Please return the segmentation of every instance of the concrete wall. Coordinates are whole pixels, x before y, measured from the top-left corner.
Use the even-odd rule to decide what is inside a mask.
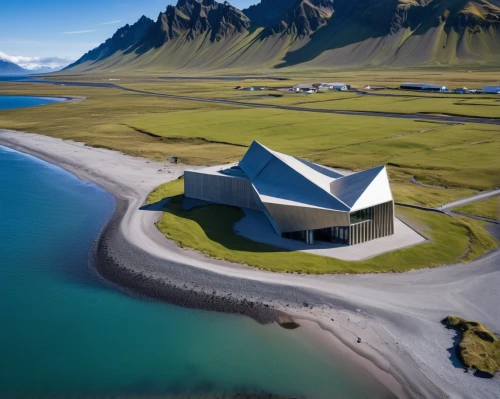
[[[349,226],[349,213],[337,211],[316,208],[267,203],[263,203],[271,216],[279,227],[280,233],[293,232],[307,230],[313,230],[335,226]]]
[[[186,171],[184,175],[184,192],[186,197],[192,198],[228,205],[259,210],[262,210],[255,198],[254,190],[250,180],[231,176],[199,173],[195,171]]]
[[[373,207],[373,215],[371,220],[355,224],[349,226],[349,245],[359,244],[371,240],[387,236],[394,234],[394,205],[393,200]]]

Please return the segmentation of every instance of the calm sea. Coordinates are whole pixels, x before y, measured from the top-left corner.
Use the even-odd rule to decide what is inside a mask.
[[[93,241],[114,210],[114,198],[95,185],[83,182],[59,168],[27,155],[0,146],[0,363],[0,397],[102,397],[172,395],[177,396],[216,393],[261,392],[322,399],[387,398],[376,384],[367,382],[366,376],[351,372],[341,357],[328,356],[299,329],[291,331],[273,325],[263,326],[246,317],[181,308],[129,296],[105,284],[89,266],[88,257]]]
[[[23,108],[42,105],[50,104],[51,103],[65,101],[65,99],[61,98],[42,97],[22,96],[8,96],[0,95],[0,110],[12,109],[19,108]]]

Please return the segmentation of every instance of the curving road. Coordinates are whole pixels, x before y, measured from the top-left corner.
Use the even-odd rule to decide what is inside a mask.
[[[161,93],[129,88],[117,84],[109,83],[75,82],[65,81],[43,81],[41,80],[36,83],[42,83],[59,85],[74,86],[95,87],[116,89],[140,94],[187,101],[192,101],[208,103],[215,103],[255,108],[283,110],[316,113],[361,116],[419,120],[428,120],[446,123],[476,123],[500,126],[500,119],[490,118],[464,117],[456,116],[414,114],[406,114],[383,112],[355,111],[332,110],[322,109],[314,109],[305,107],[278,105],[248,102],[226,99],[209,98]]]
[[[458,200],[448,203],[436,208],[444,211],[449,210],[456,207],[468,204],[474,202],[490,198],[496,196],[500,196],[500,189],[492,190],[493,191],[482,192],[472,196]]]

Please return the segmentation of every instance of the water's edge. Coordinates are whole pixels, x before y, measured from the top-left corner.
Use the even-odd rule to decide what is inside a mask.
[[[290,322],[293,317],[256,298],[264,298],[278,304],[282,300],[282,296],[278,294],[284,287],[253,281],[251,289],[242,291],[240,285],[230,280],[241,280],[222,276],[214,277],[214,273],[197,269],[189,274],[190,280],[195,274],[198,281],[186,281],[186,274],[175,270],[175,264],[169,265],[127,242],[120,230],[120,223],[130,203],[119,195],[118,183],[103,180],[78,168],[53,154],[49,156],[35,149],[0,140],[0,144],[20,152],[34,156],[47,162],[56,165],[78,177],[81,181],[89,181],[103,189],[115,197],[115,208],[113,214],[103,227],[93,246],[89,262],[103,279],[117,288],[130,294],[152,298],[183,307],[246,315],[263,324]],[[299,308],[306,302],[309,306],[320,306],[324,303],[322,296],[296,288],[293,299],[281,303],[282,307],[289,306]],[[366,353],[359,352],[355,346],[345,345],[354,353],[373,363],[374,367],[379,368],[377,359],[367,357]],[[207,293],[199,289],[197,282],[209,279],[214,289]],[[396,380],[401,382],[406,380],[397,369],[391,367],[391,373]],[[403,385],[406,397],[414,397],[415,393],[409,386]],[[136,259],[141,259],[141,271],[132,265]],[[163,276],[157,275],[158,262],[165,271]],[[353,310],[349,304],[343,304],[347,310]],[[327,330],[334,335],[333,331]],[[320,322],[319,327],[323,329]]]

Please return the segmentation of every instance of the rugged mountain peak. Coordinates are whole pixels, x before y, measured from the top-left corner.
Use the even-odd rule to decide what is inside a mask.
[[[155,70],[159,68],[206,68],[278,66],[283,67],[313,62],[317,65],[331,66],[344,65],[378,65],[455,64],[463,62],[499,64],[500,60],[500,0],[260,0],[259,4],[241,11],[226,2],[220,3],[214,0],[179,0],[175,6],[170,6],[160,14],[155,22],[143,17],[135,25],[122,27],[113,37],[72,65],[75,71],[108,70],[140,68]],[[248,29],[251,25],[264,28],[256,30]],[[227,40],[241,36],[242,40]]]
[[[177,38],[185,34],[188,40],[193,40],[200,36],[210,31],[210,41],[220,41],[222,38],[244,32],[250,25],[248,17],[235,7],[231,6],[228,2],[220,3],[214,0],[179,0],[176,6],[168,6],[166,12],[161,14],[158,19],[152,32],[147,33],[149,37],[156,35],[155,41],[158,46],[158,41],[163,42]]]
[[[114,35],[99,46],[85,54],[78,60],[64,69],[66,69],[78,64],[88,61],[96,61],[107,58],[118,51],[124,51],[138,42],[145,34],[152,25],[155,22],[143,15],[139,20],[132,25],[127,24],[116,31]]]
[[[279,22],[296,0],[262,0],[261,2],[248,8],[243,10],[243,12],[250,20],[252,24],[257,26],[266,27],[273,25]]]
[[[328,20],[334,12],[334,0],[295,0],[286,12],[283,18],[277,23],[272,26],[267,28],[263,35],[272,35],[276,34],[287,35],[294,35],[302,38],[308,36],[327,24]]]
[[[134,43],[138,42],[153,23],[154,21],[147,17],[143,15],[139,20],[132,25],[128,24],[121,28],[112,36],[111,40],[114,46],[118,47],[119,49],[124,50]]]

